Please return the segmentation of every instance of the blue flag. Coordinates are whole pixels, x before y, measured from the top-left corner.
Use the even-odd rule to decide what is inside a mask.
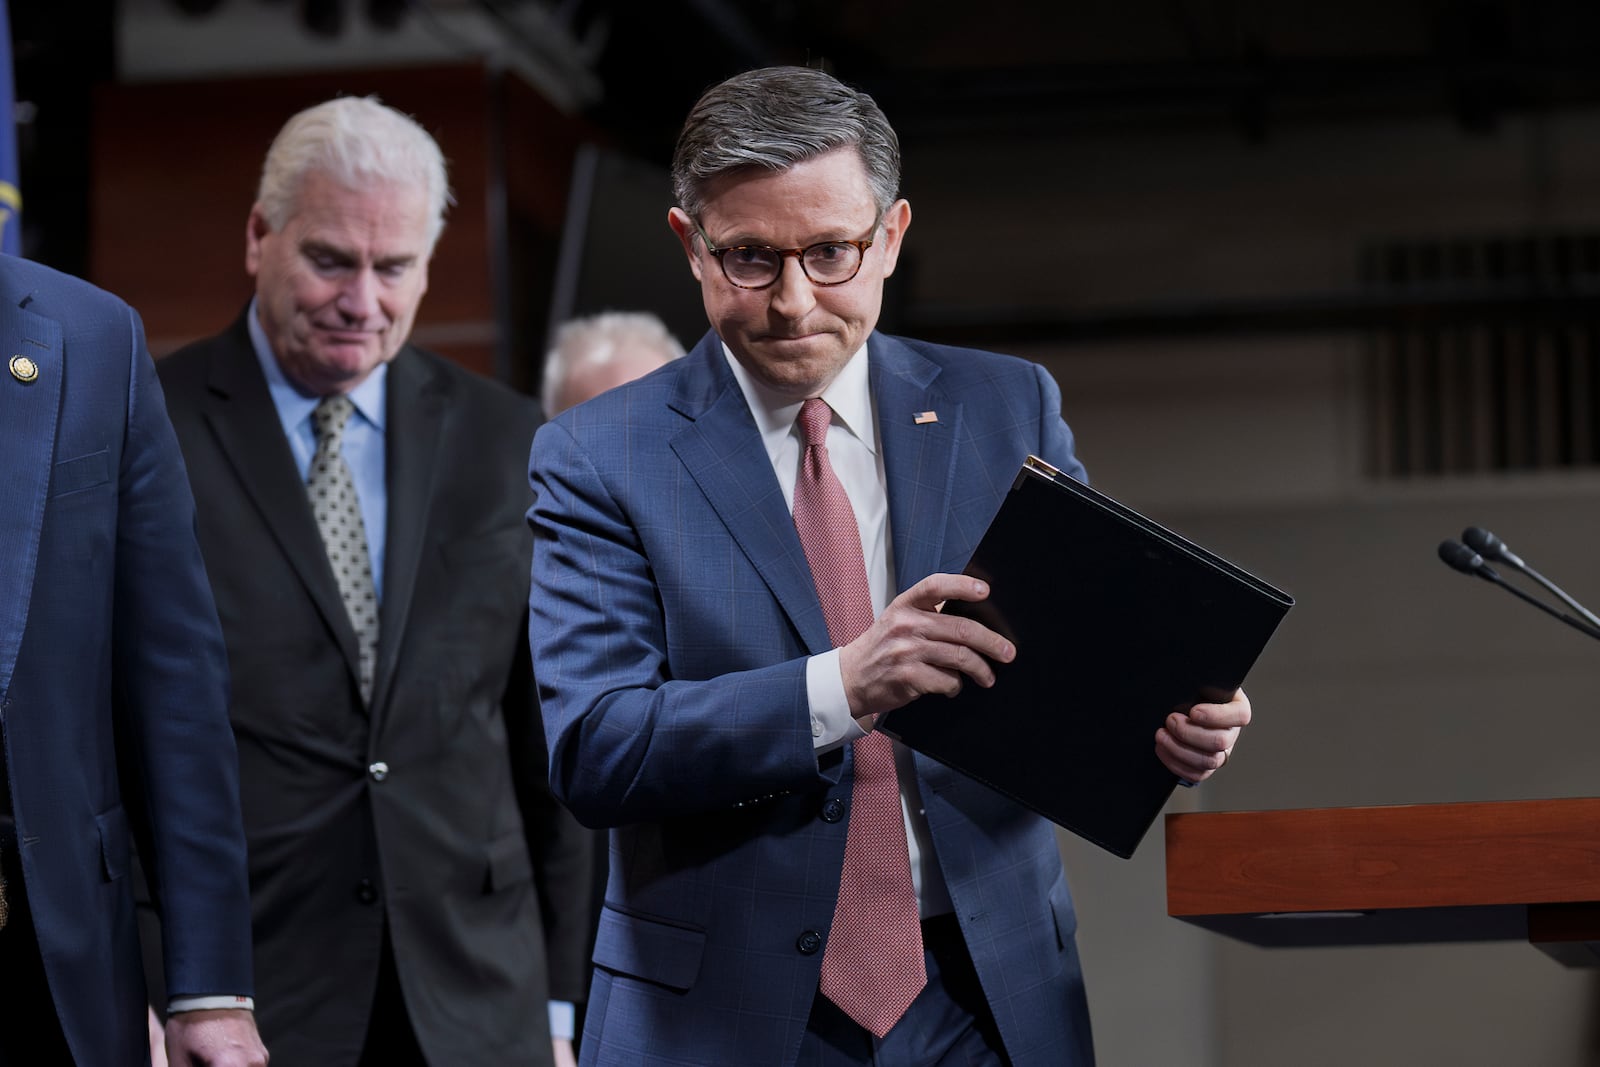
[[[11,38],[7,3],[0,0],[0,252],[13,255],[22,255],[21,201],[18,158],[14,114],[14,89]]]

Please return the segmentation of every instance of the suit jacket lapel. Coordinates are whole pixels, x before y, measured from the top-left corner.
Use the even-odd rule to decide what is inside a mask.
[[[287,439],[241,318],[225,337],[225,345],[211,365],[204,418],[267,529],[282,548],[333,635],[353,674],[359,670],[356,638],[341,597]]]
[[[689,360],[670,406],[691,421],[671,439],[671,447],[704,493],[737,545],[763,579],[811,652],[821,652],[833,647],[799,538],[754,419],[726,361],[717,336],[712,332],[684,359]]]
[[[0,699],[9,691],[29,612],[39,550],[39,542],[53,469],[65,369],[59,323],[20,308],[14,299],[0,304],[0,362],[10,365],[15,356],[31,361],[37,375],[26,383],[8,369],[0,379],[0,440],[8,458],[4,479],[0,481],[0,534],[9,548],[4,569],[0,569]]]
[[[448,380],[434,373],[415,352],[405,347],[390,365],[386,384],[385,475],[387,490],[386,554],[372,708],[383,707],[392,681],[416,583],[434,490],[436,462],[448,414]]]
[[[947,561],[943,558],[950,503],[954,493],[963,407],[935,385],[940,369],[901,342],[875,333],[869,342],[870,372],[888,483],[891,534],[894,544],[897,587],[902,591],[933,572],[966,565],[967,560]],[[913,756],[925,795],[943,793],[953,785],[971,784],[964,775],[918,752]]]
[[[918,355],[903,343],[875,332],[869,342],[870,376],[886,473],[897,588],[902,591],[944,566],[943,551],[949,504],[953,492],[962,413],[961,405],[935,387],[939,367]]]

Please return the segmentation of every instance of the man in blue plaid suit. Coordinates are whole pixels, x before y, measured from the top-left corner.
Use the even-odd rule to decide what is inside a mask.
[[[878,716],[921,695],[992,683],[991,661],[1008,662],[1017,651],[997,633],[937,611],[946,599],[981,600],[988,591],[961,571],[1027,454],[1082,478],[1055,384],[1037,364],[897,338],[875,332],[883,292],[910,222],[894,133],[872,100],[814,69],[774,68],[739,75],[708,91],[692,110],[675,151],[672,226],[700,283],[712,330],[683,360],[567,412],[538,431],[532,451],[534,549],[531,634],[556,793],[583,822],[612,827],[610,876],[594,954],[595,974],[580,1052],[583,1064],[663,1067],[1000,1064],[1076,1067],[1094,1060],[1071,902],[1052,826],[974,781],[901,748],[894,753],[906,843],[926,984],[883,1034],[821,992],[852,816],[853,742],[871,732]],[[861,636],[835,647],[791,511],[802,450],[795,418],[813,397],[827,403],[826,450],[858,524],[874,620]],[[1250,713],[1243,693],[1172,716],[1154,739],[1156,755],[1176,774],[1195,782],[1220,767]]]

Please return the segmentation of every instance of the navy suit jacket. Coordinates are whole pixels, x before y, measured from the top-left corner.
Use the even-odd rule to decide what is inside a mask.
[[[88,284],[21,259],[0,256],[0,360],[22,355],[38,367],[31,383],[0,369],[0,449],[8,457],[0,497],[0,670],[6,756],[26,886],[45,967],[66,1038],[77,1063],[143,1063],[147,1048],[144,986],[128,867],[132,832],[143,839],[154,893],[172,919],[165,929],[166,984],[175,995],[252,992],[248,894],[234,743],[226,715],[228,680],[221,633],[195,535],[195,508],[138,317],[122,301]]]
[[[806,658],[831,648],[823,614],[792,519],[750,411],[713,333],[683,360],[569,411],[539,430],[532,451],[534,554],[531,635],[556,793],[587,824],[612,827],[610,876],[594,954],[595,972],[582,1048],[585,1065],[792,1065],[814,998],[839,884],[852,779],[849,746],[820,757],[814,752],[805,680]],[[961,571],[1028,453],[1081,477],[1056,386],[1042,368],[1019,359],[871,335],[869,373],[884,456],[897,587],[903,591],[929,573]],[[1052,826],[970,779],[919,756],[915,766],[936,853],[969,950],[1013,1064],[1061,1067],[1092,1062],[1072,906]]]

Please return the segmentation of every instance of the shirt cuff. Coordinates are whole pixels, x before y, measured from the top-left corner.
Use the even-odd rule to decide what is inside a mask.
[[[167,1011],[168,1015],[184,1012],[217,1009],[254,1010],[254,997],[230,995],[208,995],[175,997],[169,1000]]]
[[[573,1040],[575,1036],[575,1005],[569,1002],[551,1000],[548,1005],[549,1024],[552,1040]]]
[[[818,755],[832,750],[865,735],[865,731],[851,716],[843,682],[840,649],[835,649],[809,658],[806,667],[807,692],[814,748]]]

